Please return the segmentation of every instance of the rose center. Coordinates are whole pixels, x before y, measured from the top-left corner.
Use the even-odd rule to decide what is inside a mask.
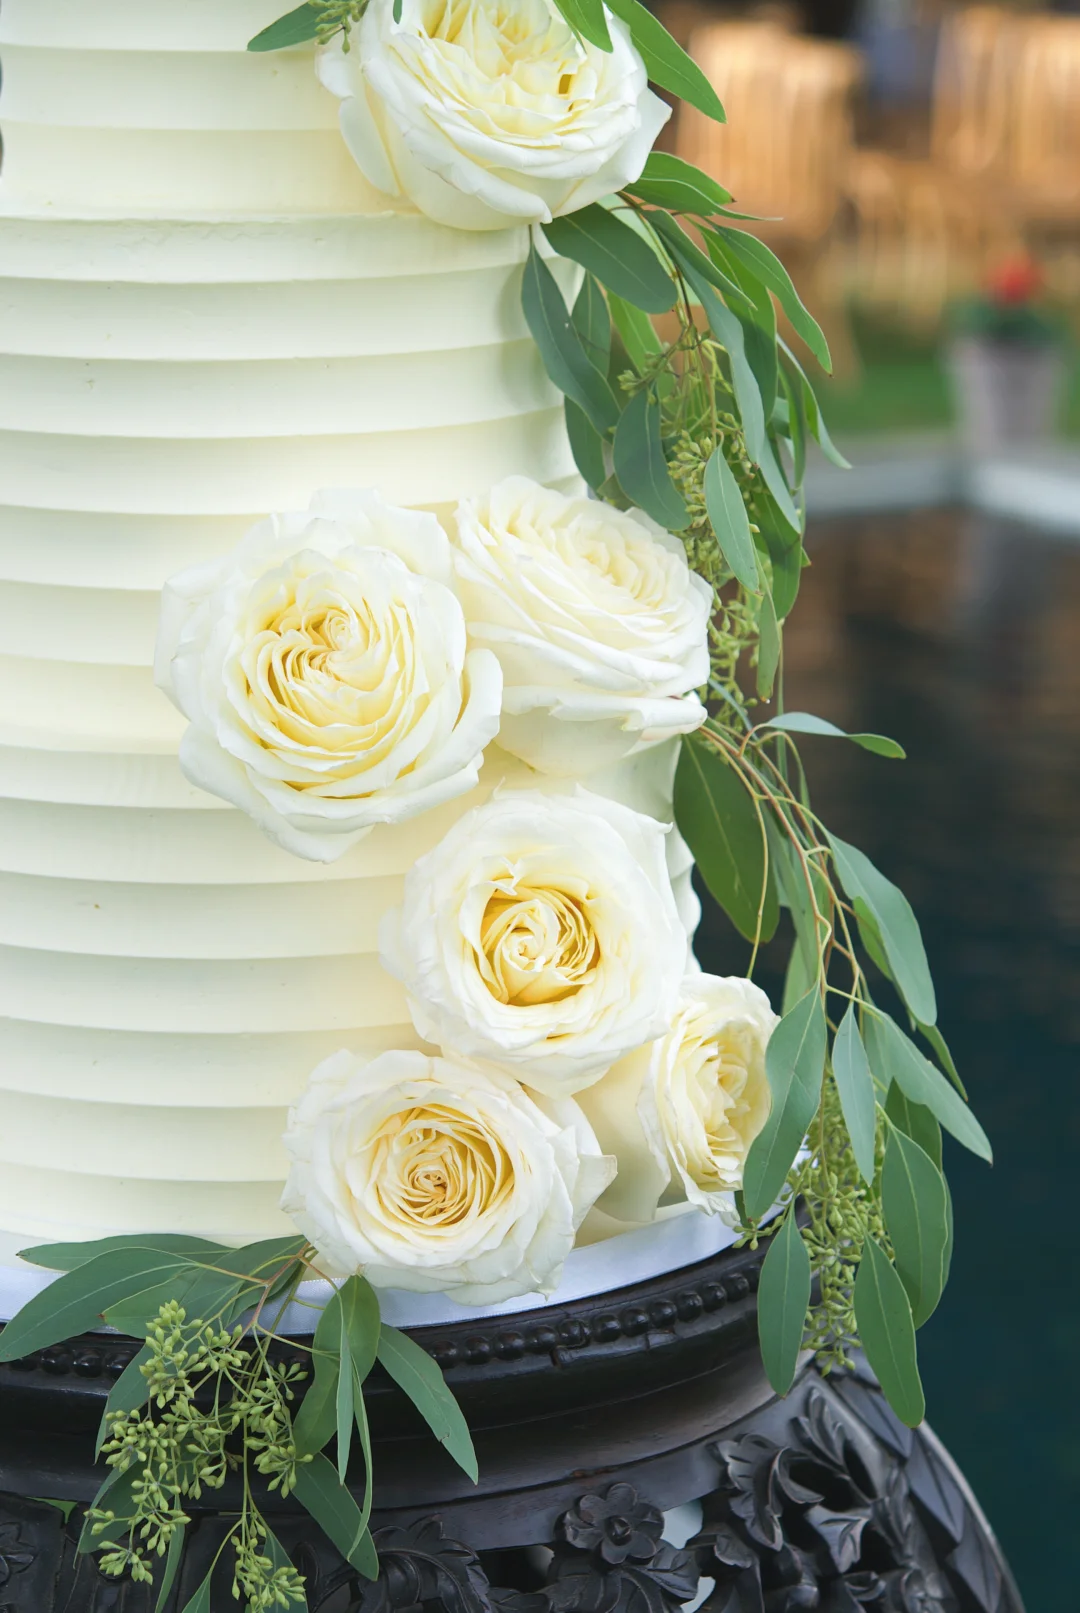
[[[513,1165],[500,1141],[474,1118],[440,1105],[411,1109],[392,1118],[376,1143],[372,1187],[385,1217],[394,1222],[448,1232],[498,1208],[513,1188]]]
[[[481,968],[491,992],[503,1004],[522,1007],[558,1002],[576,993],[592,979],[600,958],[600,946],[581,898],[556,889],[520,886],[511,893],[502,891],[488,899],[481,926]]]

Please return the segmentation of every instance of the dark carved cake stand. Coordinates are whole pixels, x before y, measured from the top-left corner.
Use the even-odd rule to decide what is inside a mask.
[[[912,1432],[897,1421],[867,1372],[823,1377],[808,1363],[787,1399],[775,1399],[764,1377],[756,1343],[755,1293],[761,1254],[729,1251],[661,1278],[544,1311],[415,1330],[443,1368],[472,1426],[482,1475],[473,1489],[387,1378],[369,1379],[369,1412],[376,1441],[378,1582],[357,1579],[305,1514],[269,1497],[264,1510],[307,1582],[310,1613],[381,1613],[446,1609],[448,1613],[670,1613],[703,1594],[706,1613],[1023,1613],[1019,1595],[988,1526],[954,1464],[928,1429]],[[101,1481],[91,1455],[104,1398],[138,1346],[93,1334],[0,1369],[0,1613],[153,1613],[153,1589],[101,1576],[93,1559],[75,1554],[83,1510]],[[226,1525],[210,1510],[195,1517],[171,1610],[182,1608],[205,1575]],[[212,1612],[237,1609],[223,1574]],[[702,1503],[686,1540],[687,1502]],[[35,1496],[77,1503],[69,1515]],[[227,1489],[214,1498],[228,1511]]]

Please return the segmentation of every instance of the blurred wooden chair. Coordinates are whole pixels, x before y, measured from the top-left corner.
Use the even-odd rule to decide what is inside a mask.
[[[696,27],[689,36],[689,51],[716,87],[729,119],[723,126],[684,105],[674,135],[676,153],[708,172],[732,192],[740,209],[762,217],[748,227],[782,256],[807,302],[824,329],[838,370],[850,370],[856,364],[840,281],[831,262],[832,234],[843,200],[845,171],[853,149],[854,97],[863,66],[859,53],[847,45],[797,35],[779,21],[715,21]]]
[[[853,144],[853,94],[862,70],[859,53],[846,45],[799,36],[772,22],[715,22],[695,29],[689,38],[690,52],[715,86],[727,112],[728,124],[719,125],[689,107],[682,108],[676,135],[677,153],[715,177],[732,192],[741,207],[768,220],[753,231],[772,241],[804,245],[821,243],[836,217],[843,196],[842,178]]]
[[[1042,15],[1027,19],[1014,68],[1007,159],[1008,174],[1018,204],[1031,223],[1080,225],[1080,17]]]

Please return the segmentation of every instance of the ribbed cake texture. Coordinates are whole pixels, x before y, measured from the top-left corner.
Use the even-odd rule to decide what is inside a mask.
[[[478,798],[476,794],[399,826],[379,828],[330,867],[279,851],[246,816],[185,782],[175,755],[184,723],[151,679],[160,587],[180,569],[228,550],[266,512],[304,508],[317,488],[377,486],[389,501],[444,511],[510,473],[561,484],[574,474],[560,409],[519,310],[526,231],[454,232],[390,205],[364,182],[338,134],[338,104],[316,81],[309,49],[253,55],[245,42],[283,10],[280,0],[3,0],[0,12],[2,166],[0,215],[0,1014],[0,1263],[33,1241],[173,1228],[244,1240],[290,1229],[280,1211],[285,1113],[318,1061],[334,1050],[418,1046],[401,987],[378,964],[376,930],[411,864]],[[664,818],[670,810],[671,747],[660,748],[589,784]],[[491,752],[484,783],[528,771]]]

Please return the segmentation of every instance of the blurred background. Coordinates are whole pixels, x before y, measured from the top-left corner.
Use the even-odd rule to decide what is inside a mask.
[[[1080,15],[1061,9],[955,7],[932,0],[775,0],[753,7],[675,0],[660,9],[669,28],[708,71],[728,109],[723,129],[686,110],[667,134],[668,147],[708,170],[765,223],[751,226],[781,254],[831,340],[837,374],[819,389],[831,430],[854,467],[844,474],[818,461],[808,479],[810,568],[786,635],[785,702],[851,728],[889,733],[908,749],[909,762],[887,762],[825,738],[803,742],[819,813],[904,887],[918,910],[939,990],[942,1024],[997,1153],[992,1172],[954,1147],[949,1163],[957,1210],[957,1253],[943,1305],[919,1337],[930,1419],[963,1467],[1009,1555],[1030,1613],[1074,1613],[1080,1602],[1075,1561],[1080,1513],[1080,1419],[1076,1411],[1080,1321],[1080,1267],[1070,1206],[1080,1158],[1080,140]],[[741,973],[746,949],[717,916],[698,949],[706,968]],[[761,981],[779,999],[785,949],[772,944]]]

